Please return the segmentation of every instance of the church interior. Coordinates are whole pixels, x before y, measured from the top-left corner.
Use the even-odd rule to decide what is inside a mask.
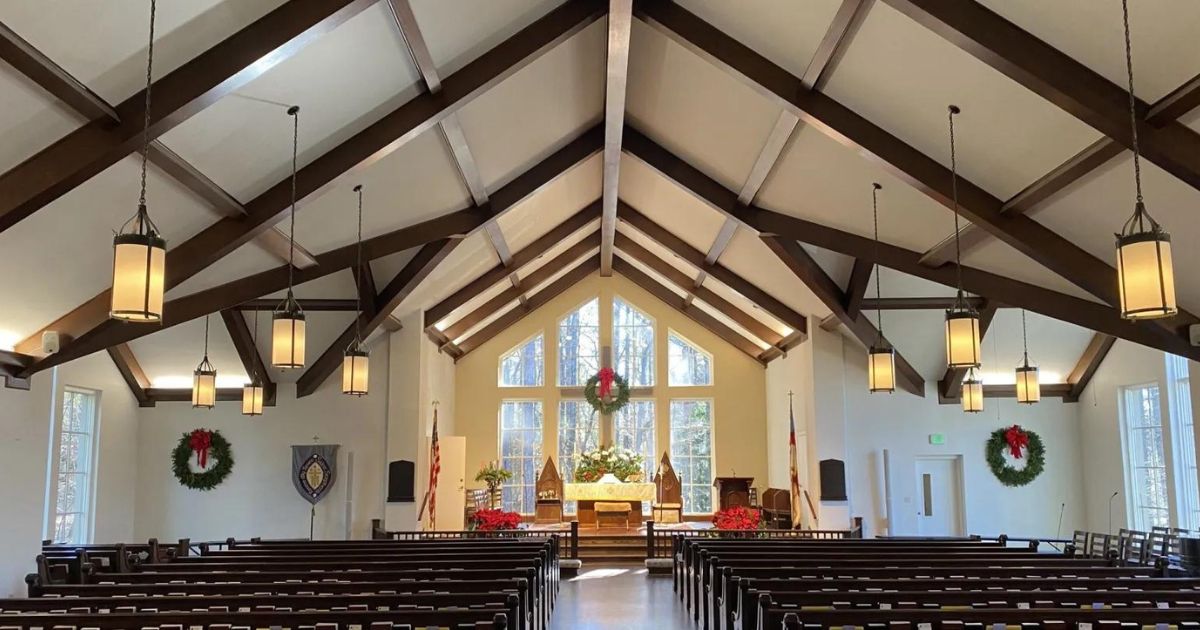
[[[0,521],[0,628],[407,628],[799,630],[845,628],[1200,628],[1200,483],[1190,370],[1200,358],[1199,254],[1185,244],[1200,222],[1200,2],[1184,0],[6,0],[0,3],[0,264]]]

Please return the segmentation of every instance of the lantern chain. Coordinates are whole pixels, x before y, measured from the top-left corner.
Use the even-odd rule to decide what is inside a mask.
[[[876,290],[878,341],[879,345],[883,345],[884,338],[882,322],[881,279],[881,271],[879,263],[879,238],[877,193],[883,187],[878,183],[872,183],[874,238],[873,251],[875,259]]]
[[[293,118],[293,140],[292,163],[291,192],[291,201],[289,247],[289,281],[288,296],[292,297],[294,274],[295,228],[296,199],[297,195],[297,163],[298,141],[298,122],[299,106],[293,106],[287,111]]]
[[[948,112],[950,143],[950,152],[952,175],[952,188],[954,231],[956,270],[958,301],[961,305],[963,298],[962,267],[959,228],[959,210],[957,176],[956,149],[954,123],[954,116],[962,111],[955,105],[949,105]]]
[[[362,184],[355,186],[354,190],[357,194],[358,212],[357,241],[356,268],[357,291],[356,306],[357,313],[355,321],[355,338],[354,349],[359,350],[362,342],[361,332],[363,280],[362,275],[363,271],[362,258],[362,221],[363,217]]]
[[[1026,309],[1021,309],[1022,328],[1023,346],[1024,362],[1027,367],[1028,365],[1028,347],[1027,340],[1026,317]]]
[[[208,345],[209,333],[209,320],[210,316],[206,314],[205,319],[205,326],[204,349],[204,359],[207,360]]]
[[[145,213],[147,182],[147,171],[148,153],[150,140],[149,129],[151,118],[152,73],[154,50],[154,36],[156,16],[156,0],[150,0],[150,15],[149,38],[147,53],[146,86],[144,98],[144,107],[141,160],[139,208],[139,213]]]
[[[1136,113],[1136,102],[1134,86],[1134,77],[1130,26],[1128,4],[1128,0],[1122,0],[1125,52],[1125,59],[1127,72],[1132,146],[1135,179],[1136,197],[1140,211],[1143,200],[1140,161],[1140,149]]]

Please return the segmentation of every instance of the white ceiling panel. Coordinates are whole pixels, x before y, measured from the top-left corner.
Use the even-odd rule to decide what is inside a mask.
[[[685,241],[699,251],[707,253],[725,220],[724,216],[707,204],[635,158],[623,153],[621,163],[620,198],[637,210]]]
[[[166,388],[191,387],[193,372],[204,357],[204,340],[205,318],[201,317],[133,340],[129,345],[135,357],[153,386]],[[218,373],[218,386],[235,387],[247,383],[247,375],[220,315],[213,314],[208,321],[210,327],[208,357]],[[268,335],[269,314],[260,314],[259,331],[260,344]]]
[[[418,75],[384,2],[375,4],[243,87],[235,94],[227,96],[161,137],[165,143],[240,200],[246,202],[290,175],[293,121],[282,104],[300,105],[299,162],[301,167],[347,139],[418,93]]]
[[[461,0],[453,2],[442,0],[412,0],[410,4],[434,62],[443,78],[456,71],[538,19],[560,4],[564,0]]]
[[[618,232],[628,237],[635,243],[641,246],[657,257],[684,274],[692,278],[697,277],[699,269],[640,231],[623,222],[619,222],[617,228]]]
[[[510,250],[515,254],[586,206],[599,198],[601,194],[602,155],[598,153],[512,208],[497,220]]]
[[[1057,0],[1053,2],[1038,0],[980,0],[985,6],[1120,86],[1127,85],[1121,7],[1119,2],[1098,2],[1094,0]],[[1136,87],[1139,97],[1152,103],[1200,73],[1200,57],[1179,52],[1194,49],[1196,32],[1200,31],[1200,4],[1189,0],[1160,0],[1153,2],[1129,2],[1131,37],[1134,54]]]
[[[1135,200],[1132,159],[1128,154],[1109,162],[1095,171],[1095,176],[1068,193],[1055,198],[1037,215],[1036,220],[1111,266],[1115,266],[1114,233],[1119,232],[1132,213]],[[1200,216],[1195,212],[1200,206],[1200,192],[1142,159],[1143,186],[1146,205],[1151,214],[1172,236],[1177,296],[1181,306],[1193,312],[1200,308],[1200,276],[1186,271],[1200,267],[1200,249],[1189,246],[1189,237],[1200,232]]]
[[[370,265],[372,269],[373,276],[377,287],[381,288],[391,281],[416,254],[419,251],[417,247],[371,261]]]
[[[195,275],[168,291],[166,297],[172,299],[205,290],[285,264],[272,254],[267,253],[253,242],[242,246],[205,268]]]
[[[939,162],[949,165],[947,104],[958,104],[964,112],[956,118],[959,173],[1004,200],[1098,138],[1099,134],[1076,119],[895,10],[882,1],[874,5],[825,89],[828,95]]]
[[[486,318],[482,320],[459,336],[451,341],[455,343],[460,343],[464,340],[469,338],[501,317],[513,309],[518,307],[519,301],[513,300],[495,311]]]
[[[776,257],[758,236],[746,230],[739,230],[735,235],[720,262],[743,279],[763,290],[801,314],[820,318],[830,314],[829,310],[786,265]]]
[[[689,51],[640,21],[635,19],[632,30],[627,99],[627,113],[633,126],[694,166],[734,191],[740,189],[774,126],[782,109],[732,76]]]
[[[943,233],[953,231],[953,215],[948,209],[906,183],[896,178],[876,163],[866,159],[809,126],[801,126],[789,143],[756,199],[756,205],[869,238],[873,236],[871,184],[878,181],[883,187],[879,194],[879,233],[882,241],[917,251],[923,251],[938,242]]]
[[[524,279],[584,239],[590,239],[597,243],[600,241],[597,235],[599,220],[597,219],[575,233],[553,245],[548,250],[518,271],[518,278]],[[507,287],[509,283],[505,281],[501,283]],[[592,251],[598,251],[598,246]]]
[[[149,21],[149,3],[142,0],[7,0],[0,4],[0,20],[104,99],[115,104],[144,88]],[[161,2],[157,8],[154,77],[160,78],[245,27],[283,3],[283,0],[189,0],[185,2]]]
[[[840,287],[845,288],[848,284],[855,260],[854,258],[840,253],[807,244],[801,243],[801,246],[834,281]]]
[[[1100,301],[1063,277],[1053,272],[1001,241],[994,239],[974,249],[963,257],[964,265],[978,268],[1005,277],[1092,301]]]
[[[802,76],[841,3],[840,0],[807,0],[803,3],[792,0],[743,0],[739,3],[725,0],[679,0],[679,4],[796,76]]]
[[[321,299],[354,298],[357,294],[357,287],[352,270],[346,269],[316,279],[306,283],[298,284],[293,288],[293,295],[299,299]],[[282,300],[286,295],[286,289],[271,293],[264,297],[276,298]],[[386,282],[382,285],[378,285],[378,289],[382,290]]]
[[[59,102],[7,64],[0,62],[0,143],[0,172],[5,172],[85,123],[85,119],[63,104]]]
[[[461,109],[458,118],[485,185],[489,191],[494,191],[558,149],[600,120],[603,114],[605,63],[605,38],[604,21],[599,21],[561,44]]]
[[[363,238],[367,239],[444,215],[470,206],[472,201],[458,174],[452,157],[436,130],[430,130],[368,167],[344,176],[299,207],[296,217],[297,242],[302,243],[312,252],[321,252],[356,243],[357,197],[353,189],[357,184],[363,184]],[[277,225],[286,232],[289,224],[286,218]]]
[[[937,382],[944,374],[946,367],[944,337],[944,312],[939,310],[905,310],[885,312],[883,324],[886,337],[896,349],[917,371],[928,383],[936,387]]]
[[[877,278],[881,278],[882,283],[880,293],[883,298],[926,297],[953,297],[956,293],[954,288],[930,281],[885,267],[879,267],[873,270],[865,292],[866,297],[874,299],[876,292],[875,288]]]
[[[770,345],[749,332],[738,323],[702,300],[697,299],[693,301],[693,305],[719,322],[735,332],[735,333],[751,342],[761,350],[765,350],[771,347]]]
[[[484,232],[480,230],[467,237],[448,255],[442,261],[408,297],[396,311],[396,315],[402,319],[408,313],[425,309],[445,298],[499,263],[497,256]]]
[[[1064,383],[1093,336],[1092,332],[1071,324],[1029,312],[1026,315],[1030,363],[1039,366],[1040,383]],[[1000,309],[996,313],[981,346],[983,364],[980,370],[981,376],[985,383],[1015,384],[1015,367],[1022,362],[1021,309]]]
[[[728,286],[716,280],[712,276],[708,276],[704,283],[704,287],[712,291],[729,302],[734,306],[749,314],[778,333],[785,336],[795,331],[791,328],[765,311],[752,301]]]
[[[108,288],[111,282],[112,236],[135,213],[138,197],[139,161],[129,156],[0,234],[0,260],[8,271],[0,281],[0,292],[9,297],[0,316],[0,330],[9,330],[25,336]],[[210,212],[198,204],[188,192],[151,171],[148,176],[148,200],[151,216],[166,238],[169,248],[196,234],[213,220]]]

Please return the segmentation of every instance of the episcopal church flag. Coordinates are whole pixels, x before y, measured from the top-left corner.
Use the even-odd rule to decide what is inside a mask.
[[[789,409],[790,429],[789,446],[790,468],[790,505],[793,529],[809,529],[807,512],[804,511],[801,501],[801,490],[799,482],[797,464],[797,446],[793,407],[791,397],[789,393]]]
[[[336,468],[336,457],[339,445],[319,445],[314,444],[292,446],[292,477],[293,485],[301,496],[314,505],[322,500],[331,489],[335,480]]]

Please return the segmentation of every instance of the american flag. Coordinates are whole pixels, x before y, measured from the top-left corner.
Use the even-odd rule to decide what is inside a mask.
[[[790,458],[790,503],[793,529],[808,529],[808,514],[803,509],[800,497],[801,489],[798,476],[797,461],[797,445],[793,406],[790,393],[789,395],[789,408],[790,430],[789,444]]]
[[[437,408],[435,404],[434,409],[430,456],[429,486],[427,490],[430,530],[436,530],[436,494],[439,474],[440,472],[440,450],[437,425]]]

